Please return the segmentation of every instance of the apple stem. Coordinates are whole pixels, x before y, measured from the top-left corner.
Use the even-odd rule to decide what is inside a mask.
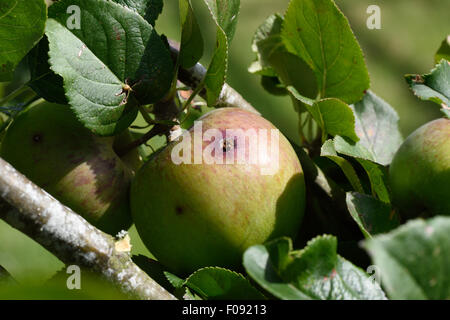
[[[30,90],[28,86],[25,84],[20,87],[1,100],[0,101],[0,106],[3,106],[10,101],[16,98],[28,90]]]

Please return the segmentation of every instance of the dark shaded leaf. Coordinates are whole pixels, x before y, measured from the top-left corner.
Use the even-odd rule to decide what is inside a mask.
[[[49,50],[49,44],[46,36],[41,39],[41,41],[27,54],[27,62],[30,73],[30,80],[28,84],[38,95],[48,101],[61,104],[67,104],[68,102],[64,90],[62,77],[56,74],[50,69],[48,52]]]
[[[189,68],[195,65],[199,61],[203,54],[204,45],[202,36],[200,28],[198,24],[191,5],[190,0],[179,0],[179,4],[180,18],[182,30],[179,55],[180,65],[185,68]]]
[[[244,276],[240,274],[223,268],[215,267],[207,267],[197,271],[188,277],[185,282],[185,285],[196,292],[205,299],[210,300],[260,300],[265,298],[260,292],[256,290]]]
[[[161,13],[163,9],[163,0],[111,0],[117,3],[127,7],[135,11],[147,20],[147,22],[154,26],[156,21],[158,17]]]
[[[393,210],[389,204],[380,201],[370,196],[355,192],[348,192],[346,198],[348,208],[351,215],[359,227],[366,238],[371,238],[372,235],[388,232],[399,226],[400,222],[398,214]]]
[[[333,141],[328,139],[322,146],[321,151],[321,156],[327,157],[338,165],[344,173],[347,178],[352,186],[354,190],[359,191],[357,192],[363,193],[364,191],[358,176],[351,163],[342,157],[338,156],[334,148]]]

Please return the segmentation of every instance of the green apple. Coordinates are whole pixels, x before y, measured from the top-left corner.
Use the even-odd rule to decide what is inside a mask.
[[[296,236],[304,213],[305,199],[305,187],[302,167],[290,143],[270,122],[255,114],[238,108],[224,108],[212,111],[199,118],[192,128],[149,160],[137,173],[131,188],[131,210],[136,227],[145,245],[159,261],[175,273],[186,274],[205,266],[239,267],[243,253],[249,246],[262,243],[270,239],[281,236]],[[250,139],[252,130],[258,132],[258,141],[263,141],[262,137],[266,135],[268,152],[257,161],[253,158],[260,150],[251,149]],[[234,136],[226,134],[229,129],[236,130]],[[246,156],[239,158],[239,151]],[[275,139],[271,132],[278,134]],[[272,148],[278,141],[277,149]],[[217,161],[211,161],[213,155]],[[207,134],[218,134],[213,137]]]
[[[391,164],[389,172],[393,203],[397,206],[406,218],[414,218],[421,214],[436,215],[440,214],[445,215],[450,215],[450,120],[442,118],[437,120],[432,121],[422,126],[412,133],[403,143],[395,155]]]
[[[98,228],[113,235],[122,230],[128,229],[132,223],[129,205],[129,188],[134,174],[133,169],[137,168],[136,154],[127,154],[125,160],[129,166],[116,155],[113,146],[114,142],[121,144],[130,139],[128,132],[119,135],[117,139],[113,137],[99,137],[94,135],[78,121],[69,106],[40,102],[31,106],[21,113],[8,128],[0,149],[0,155],[18,170],[61,202],[72,209]]]

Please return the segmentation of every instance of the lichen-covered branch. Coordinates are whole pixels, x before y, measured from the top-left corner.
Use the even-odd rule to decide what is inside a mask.
[[[0,217],[13,227],[26,234],[46,248],[62,261],[67,264],[75,264],[81,267],[88,267],[100,273],[108,280],[120,288],[123,292],[140,299],[175,299],[174,297],[134,264],[128,252],[116,252],[115,245],[115,239],[92,226],[88,222],[68,208],[64,206],[43,190],[30,181],[16,170],[7,162],[0,158],[0,194],[4,201],[0,200]]]

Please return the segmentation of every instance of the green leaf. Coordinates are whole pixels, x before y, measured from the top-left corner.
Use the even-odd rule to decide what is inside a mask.
[[[189,68],[195,65],[199,61],[203,54],[204,44],[200,28],[195,17],[190,1],[191,0],[179,0],[179,4],[180,18],[182,30],[179,58],[180,60],[180,65],[186,68]]]
[[[316,102],[316,100],[309,98],[299,93],[297,89],[291,86],[288,86],[287,88],[294,98],[303,103],[307,108],[310,107],[309,109],[310,112],[313,116],[314,118],[314,112],[315,113],[317,117],[317,112],[315,112],[311,107],[313,107]]]
[[[318,111],[315,118],[325,133],[333,136],[338,135],[349,138],[354,141],[358,141],[359,139],[355,132],[355,118],[351,109],[347,104],[337,99],[331,98],[320,100],[314,103],[313,108]]]
[[[66,13],[68,5],[78,5],[81,9],[81,17],[80,26],[89,26],[89,32],[84,32],[83,28],[69,30],[100,60],[123,82],[127,81],[128,85],[132,86],[133,93],[142,105],[159,101],[170,89],[174,73],[174,69],[170,52],[166,45],[151,25],[136,13],[122,6],[112,2],[103,0],[63,0],[52,5],[49,10],[49,17],[53,18],[65,26],[70,15]]]
[[[215,105],[225,83],[226,76],[228,65],[228,45],[226,36],[222,29],[218,27],[217,31],[216,48],[211,62],[209,66],[206,74],[204,79],[204,83],[206,88],[206,100],[209,106],[211,107]]]
[[[389,204],[380,201],[370,196],[355,192],[348,192],[346,196],[347,207],[352,217],[358,225],[362,232],[366,238],[371,238],[372,235],[388,232],[398,227],[400,222],[398,214],[393,210]]]
[[[399,117],[395,110],[386,102],[374,94],[372,91],[368,90],[362,100],[352,106],[355,116],[355,131],[360,139],[359,143],[367,149],[373,156],[375,162],[384,165],[390,164],[394,155],[402,143],[403,139],[398,126]]]
[[[117,3],[129,8],[135,11],[140,15],[145,18],[145,20],[153,26],[155,25],[156,20],[161,13],[163,9],[163,0],[111,0]]]
[[[334,144],[335,150],[339,153],[353,157],[368,160],[383,165],[389,165],[396,151],[397,151],[403,140],[398,128],[398,115],[391,106],[368,90],[363,99],[363,100],[350,107],[352,108],[355,116],[355,130],[360,140],[356,143],[346,138],[338,136],[334,137]]]
[[[123,102],[126,93],[121,94],[123,85],[119,79],[87,48],[82,50],[85,45],[70,32],[55,20],[49,18],[47,22],[46,33],[50,43],[50,62],[52,70],[63,77],[66,93],[72,108],[84,125],[93,132],[100,135],[113,135],[126,129],[133,121],[137,114],[137,108],[126,110],[126,106]],[[78,59],[77,50],[83,52]]]
[[[212,60],[208,68],[205,76],[204,83],[206,90],[206,98],[208,105],[212,107],[215,105],[225,83],[226,76],[228,65],[228,48],[235,32],[238,14],[239,14],[240,0],[204,0],[213,18],[217,25],[216,40],[216,44]]]
[[[50,63],[54,71],[63,77],[67,96],[72,107],[78,117],[90,130],[101,135],[112,135],[126,128],[136,117],[137,111],[129,101],[136,99],[142,104],[150,103],[158,100],[164,96],[170,88],[174,70],[170,54],[160,37],[148,23],[136,13],[120,5],[109,1],[79,0],[63,0],[50,7],[49,16],[53,18],[47,26],[47,34],[50,44]],[[83,28],[70,30],[66,28],[66,22],[69,16],[66,12],[69,5],[78,5],[81,9],[81,26],[89,26],[89,32],[84,32]],[[126,91],[122,91],[126,83],[133,88],[128,100]]]
[[[236,29],[240,7],[240,0],[204,0],[212,16],[216,23],[224,32],[228,40],[228,44],[231,42],[234,36]]]
[[[367,173],[371,186],[373,196],[377,196],[379,200],[386,203],[390,203],[390,199],[389,192],[386,186],[388,184],[387,180],[388,176],[387,168],[380,165],[367,160],[361,159],[356,159],[361,165]]]
[[[308,97],[315,97],[317,94],[317,86],[315,82],[311,80],[314,76],[311,70],[303,60],[285,50],[284,47],[278,47],[271,52],[267,59],[278,77],[285,87],[292,86],[299,92]],[[265,51],[264,46],[269,43],[265,41],[259,44]],[[279,39],[279,43],[281,43],[281,37],[276,37]]]
[[[450,61],[450,35],[448,35],[443,41],[440,47],[435,55],[435,63],[438,64],[443,59]]]
[[[240,0],[204,0],[213,18],[217,25],[216,40],[216,45],[212,59],[205,76],[204,83],[206,90],[206,100],[209,106],[213,106],[215,105],[224,85],[228,67],[228,47],[234,35],[236,28],[237,19],[239,12]]]
[[[30,80],[27,85],[32,88],[38,95],[48,101],[61,104],[67,104],[68,102],[65,94],[62,77],[56,74],[50,69],[48,51],[49,53],[49,45],[47,37],[45,35],[41,40],[28,54],[26,58],[28,67],[30,71]]]
[[[284,18],[277,14],[275,14],[268,17],[257,29],[252,40],[252,51],[257,55],[256,59],[249,68],[249,73],[258,74],[263,76],[276,77],[276,73],[271,66],[268,60],[272,52],[280,47],[284,48],[284,45],[280,36],[281,32],[281,28]]]
[[[269,17],[257,30],[253,38],[252,47],[253,52],[256,53],[257,58],[249,68],[249,72],[274,78],[278,77],[280,82],[286,87],[293,86],[299,92],[308,97],[315,97],[317,94],[317,87],[314,81],[311,81],[314,75],[308,65],[302,59],[288,51],[283,42],[281,35],[281,27],[283,22],[283,18],[277,14]]]
[[[298,100],[304,103],[305,108],[309,111],[322,130],[322,134],[325,139],[329,134],[333,136],[340,135],[348,138],[354,141],[358,141],[359,139],[355,132],[355,118],[352,110],[349,105],[337,99],[331,98],[323,99],[318,101],[314,101],[299,94],[297,90],[292,87],[288,87],[289,92]]]
[[[203,300],[200,296],[190,290],[190,289],[186,287],[184,288],[185,292],[185,293],[183,297],[184,300]]]
[[[440,105],[444,113],[448,115],[450,108],[450,61],[442,60],[431,72],[430,74],[422,75],[406,75],[405,78],[415,95],[422,100],[428,101],[432,101]]]
[[[207,267],[199,270],[194,273],[185,280],[185,285],[199,294],[202,298],[210,300],[260,300],[265,298],[260,292],[256,290],[244,276],[240,274],[223,268],[215,267]]]
[[[15,68],[22,59],[33,47],[43,35],[47,16],[47,8],[44,0],[0,0],[0,41],[1,45],[0,50],[0,81],[8,81],[12,79],[12,75]]]
[[[244,265],[250,276],[273,295],[281,299],[318,299],[329,300],[352,299],[385,299],[385,295],[377,283],[371,280],[367,274],[336,254],[337,240],[332,236],[323,236],[312,239],[302,251],[291,251],[292,246],[290,238],[283,238],[272,241],[264,245],[251,246],[244,254]]]
[[[164,270],[164,274],[167,279],[171,284],[173,287],[178,289],[183,287],[185,280],[169,272],[165,271]]]
[[[330,97],[339,99],[347,103],[353,103],[358,101],[362,98],[364,91],[368,89],[370,84],[369,77],[361,49],[345,17],[332,0],[292,0],[286,13],[283,25],[282,35],[288,50],[302,58],[310,67],[316,76],[321,98]]]
[[[322,146],[321,151],[321,156],[327,157],[338,165],[344,173],[347,178],[352,186],[354,190],[359,191],[357,192],[363,193],[364,191],[360,181],[356,172],[350,162],[342,157],[338,156],[334,148],[333,141],[328,139]]]
[[[390,299],[436,299],[441,300],[450,299],[450,278],[448,274],[450,267],[450,217],[436,217],[428,220],[414,220],[387,234],[377,236],[364,242],[364,246],[372,256],[373,262],[380,270],[381,279]]]
[[[275,95],[280,96],[288,95],[289,93],[286,89],[285,87],[280,81],[278,77],[274,77],[266,76],[263,75],[260,82],[262,86],[265,90],[271,94]]]
[[[338,153],[357,158],[368,160],[375,162],[375,156],[368,150],[359,142],[355,142],[348,139],[344,139],[343,137],[337,136],[333,140],[335,149]]]
[[[281,279],[275,270],[273,265],[270,260],[268,251],[266,246],[262,245],[257,245],[249,248],[244,254],[243,263],[248,274],[264,289],[276,297],[283,300],[311,300],[308,296],[299,290],[293,285],[285,282]]]
[[[359,162],[366,172],[370,182],[372,194],[377,196],[383,202],[390,203],[389,191],[386,186],[387,184],[387,169],[371,161],[365,159],[366,156],[370,157],[371,155],[366,154],[367,150],[358,143],[352,146],[351,143],[337,136],[334,141],[328,139],[323,145],[321,151],[321,156],[326,156],[337,164],[343,171],[347,178],[350,182],[354,190],[364,194],[364,191],[359,179],[351,163],[337,154],[335,146],[337,144],[341,153],[345,154],[347,153],[356,156],[356,160]],[[350,151],[347,149],[349,145]],[[359,146],[361,149],[357,149]]]

